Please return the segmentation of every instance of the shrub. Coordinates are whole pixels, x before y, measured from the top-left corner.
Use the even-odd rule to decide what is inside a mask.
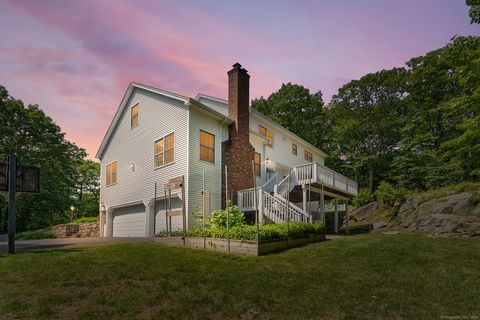
[[[360,189],[356,197],[353,201],[352,203],[356,208],[363,206],[367,204],[375,201],[375,194],[370,192],[371,191],[367,188],[363,188],[361,189]]]
[[[170,236],[175,237],[183,237],[183,231],[178,229],[177,230],[173,230],[170,232]],[[155,234],[155,237],[167,237],[167,232],[164,230],[160,231]]]
[[[477,193],[474,193],[470,196],[468,201],[471,206],[476,206],[480,204],[480,192],[475,192]]]
[[[37,231],[28,231],[22,232],[16,235],[16,239],[19,240],[24,240],[41,239],[56,238],[54,234],[48,231],[44,231],[41,230]]]
[[[212,213],[211,218],[211,222],[212,226],[217,227],[227,227],[227,215],[229,219],[229,226],[231,227],[245,224],[245,218],[243,212],[239,211],[238,207],[229,202],[227,208],[224,210],[218,210]]]
[[[259,225],[259,240],[278,240],[287,239],[287,236],[292,239],[305,237],[311,234],[323,234],[325,229],[322,223],[319,221],[312,224],[297,222],[291,222],[287,228],[287,223],[277,224]],[[253,225],[240,224],[232,227],[229,230],[229,235],[230,239],[239,240],[257,240],[256,227],[257,226]],[[198,237],[227,238],[227,228],[212,225],[204,231],[199,227],[189,230],[188,235],[192,237]]]
[[[397,202],[402,202],[406,200],[407,194],[407,190],[403,188],[396,188],[387,182],[382,181],[375,192],[375,196],[377,200],[381,205],[386,206],[393,206]]]
[[[98,222],[98,216],[96,217],[82,217],[77,219],[70,223],[71,224],[78,224],[85,223]]]

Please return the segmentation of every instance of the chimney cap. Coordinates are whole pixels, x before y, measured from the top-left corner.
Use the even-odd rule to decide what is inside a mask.
[[[231,67],[236,68],[242,68],[241,64],[237,62]]]

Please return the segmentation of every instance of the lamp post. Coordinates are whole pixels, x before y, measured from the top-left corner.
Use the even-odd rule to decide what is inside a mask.
[[[72,204],[69,209],[70,209],[71,213],[71,222],[73,222],[73,217],[75,208]]]

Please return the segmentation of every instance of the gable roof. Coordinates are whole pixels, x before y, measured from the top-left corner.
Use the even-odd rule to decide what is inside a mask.
[[[288,129],[279,124],[262,113],[254,108],[250,107],[250,112],[254,115],[271,125],[282,132],[286,135],[292,137],[300,142],[305,145],[319,153],[326,158],[327,154],[304,139],[300,137]],[[203,99],[210,100],[228,105],[228,101],[227,100],[199,93],[196,97],[197,100]],[[228,107],[226,110],[228,113]]]
[[[140,89],[183,102],[188,108],[192,107],[204,113],[208,114],[214,118],[220,120],[224,120],[228,125],[234,121],[227,116],[194,99],[157,88],[135,82],[131,82],[128,87],[113,118],[96,154],[96,158],[101,159],[106,148],[117,126],[133,92],[136,88]]]

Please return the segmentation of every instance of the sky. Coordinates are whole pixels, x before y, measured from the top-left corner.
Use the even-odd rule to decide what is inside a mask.
[[[365,74],[404,65],[410,58],[444,46],[455,35],[480,35],[480,26],[469,24],[468,9],[463,0],[395,0],[237,1],[222,1],[70,0],[55,1],[43,0],[0,0],[0,85],[5,86],[11,95],[27,104],[38,104],[66,133],[66,138],[87,150],[89,157],[93,158],[129,83],[135,81],[194,98],[199,92],[227,99],[227,72],[236,61],[243,65],[251,74],[250,89],[251,99],[268,96],[288,82],[304,85],[313,92],[321,91],[327,103],[342,85]]]

